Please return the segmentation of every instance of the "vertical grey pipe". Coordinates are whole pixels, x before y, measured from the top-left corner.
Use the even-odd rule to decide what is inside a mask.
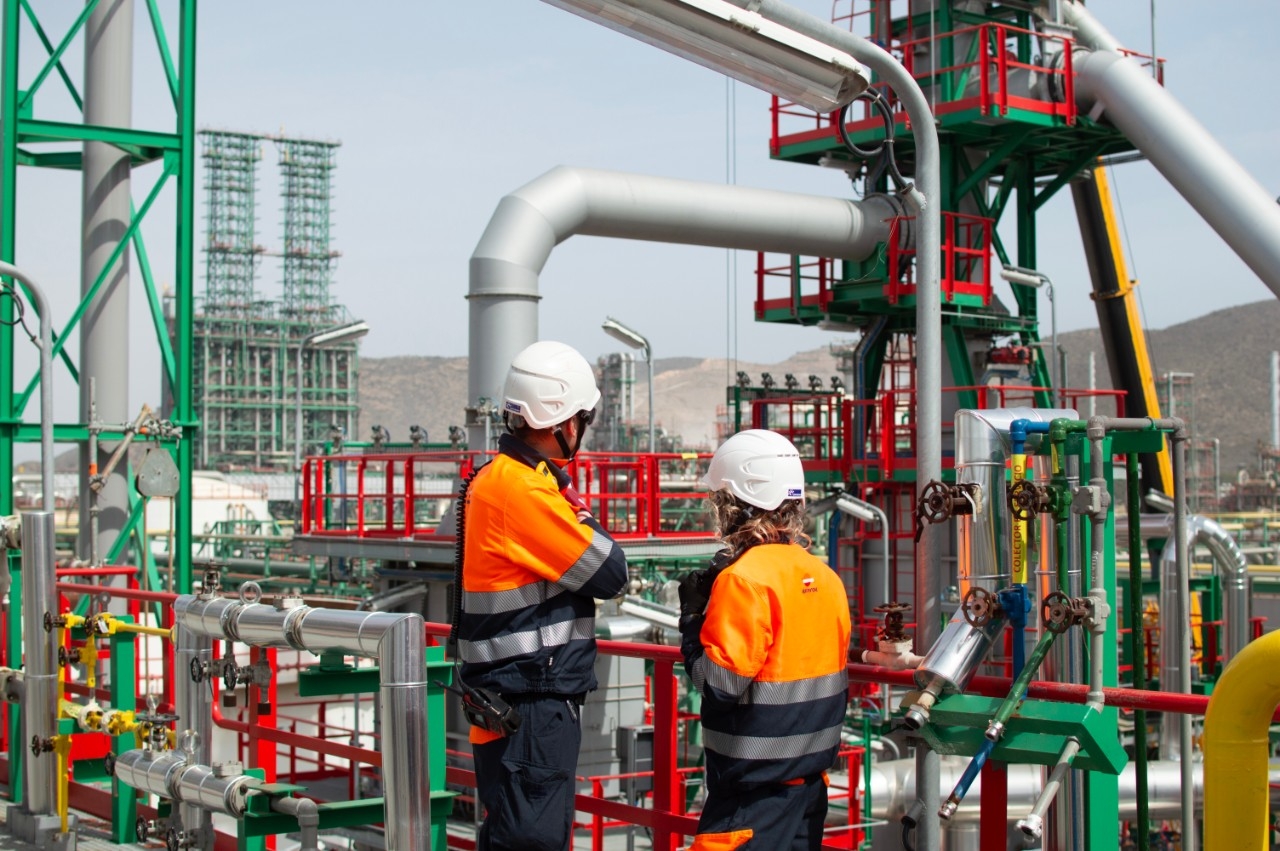
[[[1178,607],[1175,624],[1178,630],[1186,629],[1179,641],[1180,658],[1179,689],[1184,694],[1191,694],[1190,588],[1190,562],[1187,535],[1186,476],[1186,431],[1180,421],[1173,436],[1174,514],[1176,552],[1179,566],[1178,587]],[[1192,716],[1182,714],[1179,718],[1180,761],[1183,787],[1181,800],[1183,851],[1196,851],[1199,839],[1196,821],[1192,735]]]
[[[22,514],[22,596],[25,698],[21,714],[22,741],[18,744],[25,748],[34,738],[47,739],[56,735],[57,695],[57,633],[44,628],[43,618],[46,613],[58,611],[55,584],[56,551],[54,514],[50,510]],[[24,805],[26,812],[35,815],[52,815],[55,811],[56,757],[50,753],[33,758],[29,753],[24,762]]]
[[[481,398],[499,401],[507,368],[514,355],[538,338],[538,276],[555,246],[573,236],[584,235],[851,259],[868,258],[889,236],[889,220],[905,213],[899,201],[885,196],[873,196],[857,201],[589,169],[558,167],[502,198],[470,258],[468,404],[475,404]],[[485,423],[469,424],[469,445],[484,445]]]
[[[89,378],[95,380],[100,418],[107,423],[121,423],[129,420],[129,253],[125,249],[111,269],[81,322],[80,421],[89,422]],[[83,116],[86,125],[116,128],[131,127],[134,0],[101,0],[86,23]],[[85,142],[83,148],[82,293],[86,293],[102,273],[131,222],[130,154],[104,142]],[[100,507],[98,552],[107,552],[124,527],[129,511],[127,479],[123,469],[108,477],[97,499]],[[88,494],[88,471],[92,465],[105,466],[106,457],[89,459],[87,449],[82,449],[80,494]],[[83,557],[90,551],[87,529],[82,531],[79,549]]]
[[[40,351],[39,355],[40,387],[39,396],[41,439],[41,508],[46,511],[53,511],[55,507],[54,488],[54,469],[55,463],[53,433],[54,424],[52,382],[53,377],[52,358],[52,323],[49,305],[42,288],[29,276],[16,266],[0,260],[0,276],[8,276],[24,284],[39,314],[39,335]]]
[[[1102,112],[1144,155],[1271,290],[1280,297],[1280,205],[1190,113],[1134,59],[1115,52],[1115,43],[1081,4],[1069,1],[1063,7],[1080,32],[1095,34],[1096,51],[1080,50],[1073,57],[1076,103],[1082,112]]]
[[[175,709],[178,716],[178,747],[185,749],[188,743],[183,740],[188,736],[194,737],[190,760],[199,765],[212,765],[212,691],[207,678],[201,682],[195,682],[191,674],[193,662],[198,662],[206,667],[212,659],[212,639],[196,633],[181,623],[176,623],[174,629],[175,655]],[[214,839],[211,814],[202,808],[184,803],[179,806],[179,817],[185,830],[195,835],[196,847],[202,849],[212,848]]]
[[[940,480],[942,471],[941,364],[942,359],[940,283],[941,258],[940,171],[941,157],[934,116],[918,82],[886,49],[777,0],[732,0],[740,6],[750,6],[768,19],[844,51],[869,67],[892,88],[908,115],[915,143],[917,200],[916,418],[917,496],[931,480]],[[949,577],[943,571],[941,548],[942,527],[926,526],[915,551],[916,576],[913,595],[917,624],[917,648],[930,647],[941,635],[941,602]],[[917,847],[929,851],[940,846],[940,765],[937,754],[922,746],[917,751],[917,791],[924,813],[917,827]]]

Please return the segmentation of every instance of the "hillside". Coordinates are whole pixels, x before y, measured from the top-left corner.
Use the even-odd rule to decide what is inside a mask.
[[[1270,441],[1269,371],[1271,350],[1280,346],[1274,330],[1280,327],[1280,301],[1269,300],[1218,311],[1185,323],[1148,333],[1157,375],[1167,371],[1195,374],[1190,410],[1177,411],[1193,420],[1197,439],[1220,439],[1224,477],[1232,475],[1239,465],[1254,465],[1258,441]],[[396,441],[406,439],[410,423],[427,427],[432,440],[444,440],[449,424],[461,424],[466,391],[466,358],[431,357],[362,358],[361,393],[361,439],[374,423],[388,427]],[[714,442],[716,410],[723,402],[728,373],[724,359],[671,358],[657,360],[655,392],[656,422],[670,432],[683,435],[686,446],[710,445]],[[1111,384],[1099,333],[1095,329],[1059,334],[1059,344],[1068,351],[1068,385],[1081,388],[1088,385],[1088,351],[1096,352],[1097,386],[1108,389]],[[800,353],[780,365],[739,362],[737,368],[749,372],[756,381],[763,370],[779,379],[789,371],[803,379],[814,373],[828,380],[835,372],[835,361],[826,347]],[[636,394],[638,417],[647,418],[643,367],[639,368]]]

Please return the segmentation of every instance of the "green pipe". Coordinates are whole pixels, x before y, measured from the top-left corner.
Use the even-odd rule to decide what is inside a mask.
[[[871,792],[872,786],[871,745],[871,725],[870,716],[863,714],[863,738],[866,745],[863,762],[863,776],[865,793],[863,803],[863,822],[868,825],[865,834],[865,841],[861,844],[863,848],[872,848],[873,829],[870,825],[873,817]]]
[[[1024,697],[1029,683],[1036,673],[1058,634],[1045,628],[1024,667],[1015,680],[1010,691],[995,714],[985,734],[990,741],[999,741],[1003,734],[1005,726]]]
[[[1133,685],[1134,689],[1146,689],[1146,682],[1142,620],[1142,597],[1143,579],[1142,570],[1141,501],[1139,471],[1139,455],[1130,451],[1126,457],[1127,509],[1129,517],[1129,589],[1127,603],[1130,631],[1129,640]],[[1139,709],[1135,711],[1134,741],[1137,817],[1136,826],[1136,851],[1149,851],[1149,818],[1146,735],[1147,723],[1145,710]]]

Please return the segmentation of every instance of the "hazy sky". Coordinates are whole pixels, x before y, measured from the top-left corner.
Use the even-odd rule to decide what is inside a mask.
[[[366,356],[466,354],[468,258],[500,198],[561,163],[723,183],[732,152],[740,185],[840,196],[851,194],[839,171],[768,161],[768,96],[535,0],[352,3],[326,0],[218,0],[200,4],[197,114],[200,128],[219,128],[339,139],[334,231],[340,258],[334,295],[373,327],[362,348]],[[576,237],[555,250],[542,276],[541,337],[568,340],[591,357],[617,347],[598,327],[608,313],[650,335],[657,356],[724,356],[728,323],[736,324],[739,358],[767,363],[836,338],[826,332],[756,324],[751,320],[755,254],[738,253],[735,263],[724,250]],[[1280,5],[1271,0],[1241,0],[1218,7],[1188,0],[1157,2],[1156,50],[1168,60],[1167,86],[1271,194],[1280,193],[1280,120],[1275,105]],[[1149,326],[1164,327],[1222,307],[1268,298],[1271,294],[1150,166],[1135,162],[1113,173]],[[54,292],[59,327],[78,287],[79,176],[23,171],[20,182],[18,262]],[[1063,192],[1041,215],[1040,268],[1057,282],[1060,331],[1094,326],[1096,321],[1069,193]],[[136,124],[157,130],[171,127],[172,111],[158,73],[144,6],[138,5]],[[1136,0],[1093,0],[1089,7],[1125,44],[1145,52],[1151,48],[1150,3]],[[132,365],[137,401],[156,401],[154,356],[142,293],[135,290]],[[281,240],[273,148],[267,145],[258,211],[260,243],[278,249]],[[165,194],[145,232],[159,279],[172,279],[171,194]],[[71,116],[54,77],[44,87],[37,114]],[[279,269],[266,263],[258,284],[267,297],[279,296]],[[139,204],[158,172],[153,165],[136,172],[133,194]],[[44,1],[49,30],[77,9]],[[30,77],[39,46],[24,25],[24,64]],[[795,6],[827,18],[830,0],[795,0]],[[66,56],[77,80],[83,49],[78,43]],[[726,290],[736,293],[736,311],[728,315]],[[198,291],[203,291],[203,256],[197,257]],[[731,98],[737,115],[731,129],[726,116]]]

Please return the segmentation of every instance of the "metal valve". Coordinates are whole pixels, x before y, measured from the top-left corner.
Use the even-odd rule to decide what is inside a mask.
[[[1031,521],[1037,514],[1052,510],[1056,499],[1056,493],[1054,487],[1023,479],[1014,483],[1008,493],[1008,503],[1012,516],[1018,521]]]
[[[31,739],[30,749],[34,757],[38,757],[46,753],[52,753],[55,748],[54,742],[52,738],[43,738],[37,735]]]
[[[142,817],[136,819],[134,827],[135,838],[138,843],[147,843],[151,837],[155,835],[157,828],[157,823]]]
[[[940,481],[934,480],[928,483],[921,493],[916,510],[916,524],[915,541],[919,542],[925,526],[943,522],[954,516],[967,516],[976,513],[980,491],[979,486],[975,483],[958,483],[950,485]]]
[[[46,612],[43,617],[43,625],[46,632],[51,632],[56,628],[60,628],[66,626],[66,621],[65,617],[59,615],[55,615],[51,612]]]
[[[1046,596],[1042,603],[1042,621],[1046,630],[1058,634],[1065,633],[1071,626],[1090,614],[1092,610],[1091,601],[1087,598],[1072,598],[1061,592],[1055,591]]]
[[[962,600],[961,609],[965,621],[971,626],[981,629],[990,624],[993,618],[1002,616],[1003,610],[998,596],[983,587],[975,586],[970,588]]]
[[[81,661],[81,652],[80,648],[73,648],[69,650],[61,645],[58,649],[58,661],[59,667],[66,667],[71,664],[79,664]]]
[[[892,642],[899,642],[909,640],[904,630],[904,619],[905,613],[911,611],[911,605],[903,603],[891,602],[876,606],[873,610],[875,613],[884,614],[883,623],[877,635],[877,640]]]
[[[192,681],[196,683],[203,683],[210,675],[211,662],[192,657],[189,667],[190,676]]]

